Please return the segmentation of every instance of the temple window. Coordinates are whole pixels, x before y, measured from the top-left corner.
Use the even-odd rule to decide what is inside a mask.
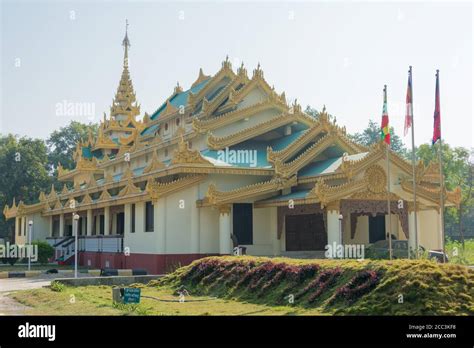
[[[178,127],[180,123],[180,119],[178,117],[176,120],[176,124]]]
[[[165,127],[164,125],[165,128],[165,131],[168,131],[168,123],[165,123]]]
[[[153,205],[151,201],[145,203],[145,232],[153,232],[154,230],[154,216]]]

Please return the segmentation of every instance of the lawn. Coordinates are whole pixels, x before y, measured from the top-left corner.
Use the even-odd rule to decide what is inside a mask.
[[[164,287],[146,286],[142,287],[142,295],[141,303],[137,305],[113,305],[112,300],[112,286],[86,286],[84,287],[65,287],[59,292],[46,288],[32,290],[18,291],[9,295],[11,297],[30,308],[25,311],[24,315],[162,315],[166,316],[185,315],[306,315],[314,315],[321,314],[316,310],[308,310],[287,306],[269,306],[244,302],[239,302],[228,299],[218,299],[207,296],[185,296],[185,301],[180,303],[179,298],[172,288]],[[173,302],[160,301],[142,296],[149,296]]]

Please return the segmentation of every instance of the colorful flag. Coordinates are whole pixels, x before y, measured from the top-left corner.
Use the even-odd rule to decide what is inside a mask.
[[[437,70],[436,75],[436,80],[435,101],[434,122],[433,136],[432,141],[433,146],[441,137],[441,124],[440,105],[439,84],[439,70]]]
[[[410,127],[412,126],[413,119],[413,115],[412,94],[412,76],[411,65],[410,67],[408,80],[408,84],[406,98],[406,113],[404,129],[404,136],[406,136]]]
[[[385,84],[384,89],[384,96],[383,111],[381,129],[381,139],[390,146],[390,139],[389,120],[387,108],[387,88]]]

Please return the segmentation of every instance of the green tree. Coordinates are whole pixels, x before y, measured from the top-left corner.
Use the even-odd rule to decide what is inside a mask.
[[[17,204],[21,199],[26,204],[36,202],[40,192],[45,190],[50,186],[52,179],[48,174],[48,162],[47,149],[43,140],[24,137],[20,138],[11,134],[0,138],[0,206],[11,205],[14,197]],[[2,213],[0,220],[0,236],[11,236],[13,232],[13,220],[6,221]]]
[[[73,154],[76,147],[76,143],[81,140],[86,140],[88,137],[89,130],[91,130],[94,137],[97,135],[98,125],[90,123],[86,124],[74,121],[73,121],[68,125],[52,132],[46,142],[49,150],[48,158],[50,169],[55,170],[59,162],[66,169],[73,169],[74,165]]]
[[[459,208],[453,207],[447,208],[445,212],[445,222],[446,234],[452,236],[459,235],[464,248],[464,238],[466,231],[470,231],[472,236],[474,229],[474,200],[473,193],[474,189],[473,184],[474,163],[470,159],[474,154],[474,149],[469,150],[462,147],[450,147],[449,144],[443,143],[442,150],[443,172],[445,179],[445,185],[448,190],[452,190],[457,187],[461,187],[462,197]],[[427,164],[431,161],[438,162],[438,155],[439,145],[433,146],[426,144],[422,144],[416,150],[417,157]]]
[[[42,265],[48,263],[48,259],[52,258],[54,255],[54,251],[55,249],[45,241],[33,241],[32,244],[37,246],[38,250],[38,262]]]
[[[381,128],[379,124],[373,120],[369,120],[368,126],[360,133],[356,133],[349,136],[352,140],[362,145],[369,146],[380,141],[381,139]],[[408,152],[399,136],[395,134],[393,127],[390,127],[391,141],[391,146],[392,150],[404,157],[408,157]]]

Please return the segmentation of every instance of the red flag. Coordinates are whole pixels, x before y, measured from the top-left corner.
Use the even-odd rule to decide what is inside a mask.
[[[387,89],[386,85],[384,86],[383,95],[384,101],[383,106],[383,110],[381,128],[381,139],[390,146],[391,141],[390,137],[389,120],[388,112],[387,107]]]
[[[432,141],[433,146],[441,137],[441,124],[440,105],[439,84],[439,70],[437,70],[436,76],[436,80],[435,101],[434,122],[433,136]]]
[[[406,98],[406,113],[404,129],[404,135],[406,136],[410,127],[412,126],[413,119],[412,88],[412,74],[411,65],[410,67],[408,80],[408,84]]]

